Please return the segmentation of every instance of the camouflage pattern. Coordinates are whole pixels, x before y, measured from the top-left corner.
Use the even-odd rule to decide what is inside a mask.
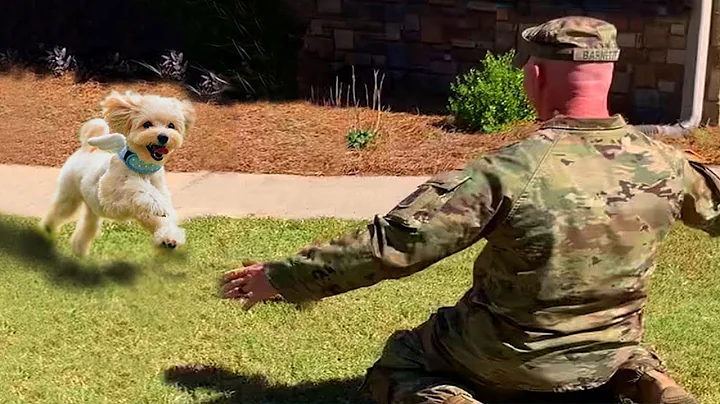
[[[273,286],[290,302],[303,303],[413,274],[484,239],[488,242],[474,263],[473,286],[455,306],[442,308],[401,343],[392,342],[369,375],[367,384],[372,391],[384,391],[378,380],[390,378],[394,366],[400,375],[409,370],[448,375],[465,385],[526,391],[563,392],[595,388],[605,384],[620,367],[642,371],[661,366],[657,357],[640,344],[648,286],[660,244],[676,220],[714,235],[720,234],[720,180],[700,163],[689,161],[681,150],[652,139],[628,125],[620,115],[604,119],[572,119],[560,116],[546,122],[536,134],[469,163],[461,170],[442,173],[429,180],[388,213],[377,217],[367,226],[324,245],[311,246],[292,258],[267,264],[266,273]],[[379,396],[395,397],[402,383],[395,381]]]
[[[522,39],[514,63],[518,67],[523,66],[529,57],[533,56],[543,59],[583,62],[614,62],[619,59],[620,51],[616,40],[617,31],[614,25],[605,21],[585,16],[571,16],[551,20],[540,25],[525,29],[521,34]]]

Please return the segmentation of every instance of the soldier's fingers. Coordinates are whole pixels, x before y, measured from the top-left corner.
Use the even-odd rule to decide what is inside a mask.
[[[233,279],[229,281],[224,284],[223,285],[221,289],[223,292],[236,288],[240,288],[247,284],[251,279],[252,277],[248,275],[245,276]]]
[[[241,289],[240,288],[236,288],[224,292],[222,293],[222,297],[226,299],[239,299],[244,297],[246,293]]]
[[[228,282],[239,277],[243,276],[248,272],[247,268],[238,268],[224,273],[221,278],[223,282]]]

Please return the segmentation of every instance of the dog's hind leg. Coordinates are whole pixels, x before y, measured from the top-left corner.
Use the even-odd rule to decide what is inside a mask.
[[[94,213],[91,210],[87,205],[84,205],[83,213],[72,236],[71,243],[73,253],[77,256],[86,256],[89,252],[93,239],[97,237],[100,233],[102,224],[102,219]]]
[[[49,210],[40,222],[40,228],[49,234],[55,234],[62,224],[75,214],[82,202],[81,196],[61,185],[57,190],[55,194]]]

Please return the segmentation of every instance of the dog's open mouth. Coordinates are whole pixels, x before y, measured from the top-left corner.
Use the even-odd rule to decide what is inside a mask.
[[[165,155],[167,155],[169,152],[167,148],[163,146],[154,144],[152,144],[147,146],[147,150],[148,150],[152,158],[156,161],[162,161]]]

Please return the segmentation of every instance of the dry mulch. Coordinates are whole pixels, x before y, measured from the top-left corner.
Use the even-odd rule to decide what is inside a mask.
[[[701,157],[704,163],[715,165],[720,165],[720,127],[703,127],[702,129],[696,130],[692,136],[682,139],[675,139],[669,138],[661,139],[665,142],[686,150],[690,150]]]
[[[365,109],[346,109],[317,106],[300,101],[285,103],[260,102],[222,106],[196,102],[198,119],[184,146],[173,155],[167,166],[169,171],[231,171],[235,172],[310,175],[426,175],[457,167],[475,156],[526,136],[532,127],[520,128],[507,133],[490,135],[452,133],[442,129],[443,117],[391,112],[382,113],[380,137],[366,150],[354,151],[347,148],[345,135],[357,117],[368,127],[376,121],[376,112]],[[59,167],[78,146],[77,131],[83,121],[99,115],[99,102],[112,90],[124,91],[130,89],[140,92],[185,98],[186,94],[182,88],[171,84],[143,83],[121,84],[75,83],[72,78],[41,77],[30,73],[15,73],[0,76],[0,133],[2,140],[0,151],[0,164],[20,164]]]

